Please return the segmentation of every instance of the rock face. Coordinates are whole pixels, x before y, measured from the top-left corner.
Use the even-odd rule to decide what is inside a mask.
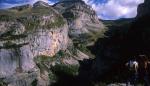
[[[150,1],[149,0],[145,0],[144,3],[140,4],[138,8],[138,13],[137,17],[140,17],[146,15],[150,15],[150,10],[149,12],[150,6]]]
[[[42,7],[40,6],[46,7],[50,7],[50,5],[48,3],[40,1],[36,2],[33,6],[34,7]]]
[[[85,4],[86,3],[81,0],[77,0],[73,1],[66,0],[55,4],[53,7],[59,11],[64,17],[65,18],[67,19],[69,27],[69,35],[73,40],[74,41],[85,42],[83,43],[90,44],[92,42],[94,42],[97,38],[102,37],[103,37],[103,34],[106,29],[102,22],[100,22],[97,16],[95,11],[89,6]]]
[[[86,83],[90,80],[95,80],[100,78],[106,80],[112,76],[112,80],[124,79],[127,75],[121,73],[124,73],[124,66],[125,61],[129,59],[130,56],[134,56],[142,52],[150,56],[150,37],[149,25],[150,19],[149,12],[149,0],[146,0],[145,3],[140,5],[138,9],[138,13],[137,18],[133,19],[122,19],[115,21],[103,21],[103,23],[99,20],[95,12],[91,7],[87,5],[81,0],[63,0],[50,7],[47,3],[39,1],[32,6],[28,5],[20,6],[5,10],[0,10],[0,86],[48,86],[56,82],[56,81],[60,82],[60,86],[61,86],[66,82],[65,86],[72,86],[71,82],[78,82],[82,83],[81,79]],[[91,60],[91,56],[89,54],[89,50],[87,49],[87,45],[94,45],[89,48],[96,57],[96,59]],[[80,85],[72,84],[78,86],[89,86],[85,84]],[[105,32],[107,27],[109,31]],[[119,73],[119,77],[115,78]],[[76,78],[81,80],[75,80]]]
[[[18,7],[2,11],[1,10],[0,17],[0,78],[5,78],[2,80],[6,83],[9,83],[10,86],[30,86],[32,82],[36,79],[39,74],[39,69],[38,71],[35,61],[34,63],[34,58],[35,58],[40,55],[53,56],[60,50],[64,50],[67,48],[68,42],[68,26],[65,19],[56,11],[53,8],[42,2],[38,2],[31,6],[24,6],[26,7],[21,6],[21,9]]]
[[[87,5],[82,1],[76,0],[74,1],[64,1],[54,5],[54,8],[48,5],[47,3],[39,1],[32,6],[30,5],[26,5],[12,8],[4,10],[0,10],[0,86],[6,85],[11,86],[48,86],[53,83],[58,79],[57,74],[64,74],[73,76],[77,76],[79,72],[80,63],[78,62],[81,61],[91,58],[91,57],[82,52],[75,47],[73,41],[79,39],[81,43],[82,39],[85,42],[87,38],[91,41],[96,38],[100,36],[99,33],[103,32],[104,26],[98,19],[95,12]],[[59,11],[55,10],[60,5],[67,5],[67,3],[71,3],[63,9],[59,9]],[[68,17],[66,15],[71,12]],[[72,16],[74,18],[69,18]],[[70,40],[69,35],[71,38]]]

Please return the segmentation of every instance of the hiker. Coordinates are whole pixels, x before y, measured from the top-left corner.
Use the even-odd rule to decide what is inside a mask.
[[[125,64],[128,69],[129,79],[127,81],[127,86],[131,84],[133,84],[135,86],[137,81],[138,75],[138,63],[135,58],[130,60]]]
[[[140,61],[139,59],[139,69],[140,77],[144,80],[145,86],[150,86],[150,80],[148,79],[150,79],[149,75],[150,77],[149,71],[150,73],[150,67],[149,69],[150,65],[150,62],[147,56],[145,55],[139,55],[140,59],[139,57]]]

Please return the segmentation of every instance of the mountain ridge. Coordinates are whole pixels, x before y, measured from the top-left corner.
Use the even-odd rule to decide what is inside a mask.
[[[39,1],[32,5],[26,5],[10,8],[11,9],[0,10],[0,46],[0,85],[23,86],[30,86],[34,84],[36,85],[34,86],[48,86],[57,81],[57,73],[61,72],[65,74],[73,76],[77,76],[78,74],[78,70],[80,66],[79,62],[84,60],[93,58],[91,53],[86,49],[86,45],[84,46],[79,44],[81,40],[81,38],[77,45],[74,44],[73,38],[70,37],[70,33],[71,29],[69,22],[66,18],[64,18],[62,14],[53,7],[55,6],[51,6],[44,2]],[[103,24],[101,23],[100,23],[97,17],[92,21],[96,21],[96,25]],[[86,4],[81,1],[77,1],[78,3],[79,4],[83,4],[87,6]],[[103,26],[101,28],[97,28],[96,31],[102,30],[100,29],[104,27]],[[86,16],[90,19],[89,15],[85,15],[86,18]],[[88,28],[86,27],[82,28],[80,30]],[[91,10],[90,6],[87,10]],[[74,26],[77,30],[79,28],[75,26]],[[77,4],[71,3],[75,6]],[[82,5],[81,5],[79,9],[83,7]],[[89,38],[84,39],[87,40],[91,38]],[[89,29],[93,27],[89,27],[88,29]],[[81,15],[84,15],[84,11],[83,14]],[[82,20],[77,20],[80,21]]]
[[[149,37],[149,25],[148,23],[150,19],[149,14],[148,7],[150,6],[148,0],[144,3],[138,7],[138,14],[136,18],[130,19],[122,19],[114,21],[108,21],[100,20],[93,9],[84,2],[80,0],[72,1],[66,1],[59,2],[51,6],[44,2],[37,2],[32,6],[26,5],[12,8],[5,10],[0,10],[0,86],[53,86],[100,86],[104,84],[98,82],[104,82],[105,85],[115,82],[124,82],[127,78],[124,63],[129,60],[131,56],[136,56],[141,53],[149,56],[150,49],[149,44],[150,44]]]

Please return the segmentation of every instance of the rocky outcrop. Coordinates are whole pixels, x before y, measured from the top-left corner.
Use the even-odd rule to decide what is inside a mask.
[[[80,65],[79,61],[84,61],[82,60],[92,58],[85,54],[76,48],[72,40],[74,38],[79,38],[79,35],[86,33],[87,34],[91,33],[93,38],[94,33],[101,30],[104,26],[98,19],[94,11],[88,6],[84,2],[76,0],[77,4],[72,4],[74,11],[79,13],[77,13],[78,17],[81,14],[81,16],[71,21],[68,18],[64,19],[62,15],[52,7],[46,3],[40,1],[36,3],[32,6],[30,5],[26,5],[12,8],[4,10],[0,10],[0,85],[17,86],[48,86],[56,81],[59,75],[60,74],[64,74],[73,76],[77,76],[79,72]],[[79,24],[82,20],[86,22],[79,27],[74,27]],[[65,9],[64,13],[70,11],[71,11],[71,4],[70,7]],[[69,29],[73,26],[76,33],[72,32],[73,29]],[[89,22],[94,18],[93,23]],[[87,21],[82,18],[87,17]],[[68,33],[70,33],[71,39],[69,37]],[[74,22],[76,22],[75,25],[73,25]],[[75,29],[80,29],[76,31]],[[90,10],[91,12],[87,11]],[[86,10],[83,9],[86,8]]]
[[[14,86],[30,86],[32,82],[36,79],[39,79],[36,77],[42,75],[39,71],[34,60],[37,56],[44,55],[53,57],[58,51],[66,49],[68,44],[68,26],[65,19],[56,11],[51,7],[50,6],[48,7],[44,5],[45,3],[38,2],[33,5],[33,7],[27,6],[23,7],[23,6],[10,9],[2,11],[0,14],[0,41],[1,39],[0,46],[0,78],[3,78],[4,83],[9,83],[9,85]],[[45,85],[46,86],[49,84]]]
[[[102,22],[100,22],[97,16],[95,11],[89,6],[85,4],[86,3],[81,0],[77,0],[73,1],[66,0],[55,4],[53,7],[59,11],[64,17],[65,18],[67,19],[69,27],[69,35],[73,40],[74,42],[78,42],[82,43],[89,44],[93,43],[96,39],[104,36],[104,34],[102,33],[104,33],[106,29]]]
[[[41,7],[41,6],[45,7],[49,7],[51,6],[47,3],[42,1],[40,1],[36,2],[34,5],[33,3],[33,7]]]
[[[125,61],[129,59],[128,57],[133,56],[142,51],[149,53],[150,49],[149,44],[149,29],[148,31],[149,26],[146,22],[150,20],[148,8],[149,8],[149,2],[148,0],[143,4],[139,6],[138,10],[138,14],[137,18],[133,19],[122,19],[115,21],[103,21],[99,20],[95,12],[91,7],[87,5],[81,0],[62,0],[62,1],[55,4],[56,5],[51,6],[44,2],[39,1],[33,5],[27,5],[23,6],[15,7],[5,10],[0,10],[0,85],[17,86],[48,86],[51,84],[56,83],[56,86],[60,81],[60,86],[62,86],[65,82],[65,86],[72,86],[73,83],[77,82],[83,85],[79,86],[89,86],[84,83],[90,83],[94,84],[92,80],[96,80],[103,79],[103,81],[110,79],[112,81],[124,79],[126,75],[120,73],[124,73],[124,66]],[[90,49],[95,56],[91,55],[90,51],[87,49]],[[96,58],[91,60],[90,58],[96,56]],[[119,74],[121,76],[115,76]],[[55,82],[58,81],[58,83]]]
[[[138,8],[138,12],[137,17],[145,16],[146,15],[150,15],[150,10],[149,12],[150,6],[150,1],[149,0],[145,0],[144,3],[140,4]]]

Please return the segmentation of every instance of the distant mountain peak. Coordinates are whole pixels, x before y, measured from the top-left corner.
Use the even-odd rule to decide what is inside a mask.
[[[38,1],[32,5],[34,6],[32,7],[41,7],[41,6],[45,7],[49,7],[50,5],[47,3],[42,1]]]

